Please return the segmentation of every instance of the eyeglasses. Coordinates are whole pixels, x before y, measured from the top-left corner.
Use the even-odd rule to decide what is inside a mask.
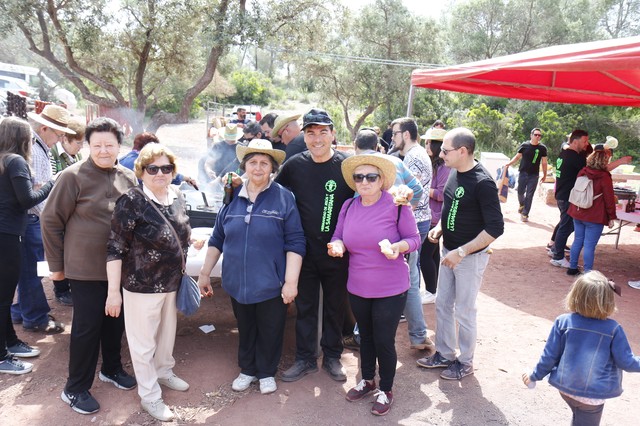
[[[543,134],[537,133],[537,134],[535,133],[532,135],[535,137],[540,137],[541,139],[542,135]]]
[[[354,182],[358,183],[362,183],[364,179],[365,180],[371,183],[375,183],[378,179],[380,176],[380,174],[374,173],[371,173],[367,174],[353,174],[353,176]]]
[[[252,213],[253,204],[249,204],[246,209],[247,213],[247,215],[245,215],[244,220],[246,224],[249,224],[251,220],[251,211]]]
[[[449,154],[450,152],[458,150],[458,149],[462,148],[462,146],[460,147],[450,149],[446,149],[442,147],[441,146],[441,151],[445,156]]]
[[[158,165],[151,165],[145,166],[145,169],[149,175],[157,175],[159,170],[160,171],[164,174],[172,174],[175,169],[175,165],[171,164],[167,164],[169,165],[156,166]]]

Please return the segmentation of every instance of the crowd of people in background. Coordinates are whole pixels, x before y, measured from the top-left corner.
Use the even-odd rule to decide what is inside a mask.
[[[360,351],[360,378],[344,397],[352,403],[374,393],[371,413],[382,417],[391,411],[397,356],[395,339],[400,321],[407,320],[410,348],[426,352],[416,363],[426,369],[441,369],[440,378],[456,381],[473,374],[477,334],[477,298],[491,252],[490,245],[505,232],[496,181],[476,159],[476,140],[472,130],[460,127],[447,131],[439,119],[420,137],[416,120],[405,116],[391,121],[381,136],[380,127],[362,128],[354,139],[355,156],[337,148],[335,125],[327,111],[315,107],[303,114],[267,114],[256,121],[247,117],[246,108],[237,108],[236,117],[212,133],[219,136],[199,163],[198,181],[177,172],[176,156],[151,132],[136,135],[131,152],[118,159],[124,133],[116,121],[100,117],[86,124],[59,106],[49,105],[39,114],[29,113],[30,122],[11,117],[0,120],[0,360],[0,373],[26,374],[34,365],[21,359],[38,357],[40,351],[19,338],[13,325],[21,323],[25,330],[60,334],[66,327],[52,318],[35,264],[46,256],[57,302],[73,307],[67,381],[60,398],[79,414],[97,413],[101,405],[90,393],[101,354],[100,380],[125,391],[137,388],[143,410],[163,422],[175,416],[163,399],[161,387],[187,392],[190,385],[175,373],[173,353],[178,318],[176,299],[191,238],[185,201],[176,184],[219,185],[229,177],[235,188],[217,215],[197,284],[202,297],[214,296],[209,274],[222,256],[222,287],[229,297],[238,328],[238,374],[230,387],[240,393],[257,381],[262,395],[277,391],[277,379],[291,383],[317,371],[320,350],[323,370],[336,382],[348,380],[341,358],[345,346]],[[599,424],[604,400],[621,394],[621,370],[640,371],[640,357],[633,355],[620,325],[608,318],[615,308],[616,286],[593,269],[595,248],[604,226],[616,219],[610,168],[632,161],[626,156],[611,164],[612,144],[590,145],[587,131],[574,129],[556,164],[555,196],[561,216],[549,251],[552,265],[567,268],[568,275],[580,275],[566,299],[570,313],[557,319],[538,366],[522,380],[529,385],[551,373],[551,381],[571,408],[575,424]],[[540,128],[534,128],[507,166],[520,162],[518,184],[519,211],[522,222],[528,222],[536,186],[547,178],[548,154]],[[296,306],[294,363],[279,372],[288,304]],[[593,184],[593,204],[585,208],[571,203],[571,191],[582,176]],[[435,343],[428,335],[422,304],[436,303]],[[125,329],[135,377],[124,370],[120,354]],[[569,261],[565,256],[566,239],[576,230]],[[587,345],[598,335],[606,335],[611,345]],[[79,152],[86,140],[90,153],[84,160]],[[577,266],[582,252],[585,267]]]

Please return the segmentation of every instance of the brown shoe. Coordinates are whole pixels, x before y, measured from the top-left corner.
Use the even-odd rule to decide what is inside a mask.
[[[435,344],[429,338],[425,336],[424,342],[412,344],[410,346],[411,349],[426,350],[435,350]]]
[[[391,391],[386,392],[380,390],[374,395],[376,399],[371,410],[371,413],[378,416],[383,416],[387,414],[390,410],[391,406],[393,402],[393,395]]]
[[[346,399],[351,402],[360,400],[370,393],[376,390],[375,380],[365,380],[363,379],[354,387],[350,389],[346,395]]]

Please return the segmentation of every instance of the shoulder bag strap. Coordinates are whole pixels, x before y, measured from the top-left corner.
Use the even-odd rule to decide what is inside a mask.
[[[180,242],[180,240],[173,226],[166,217],[155,204],[144,192],[140,187],[135,187],[136,190],[141,193],[150,205],[157,211],[161,218],[165,221],[172,233],[178,244],[181,256],[182,266],[182,272],[184,275],[185,269],[185,260],[184,251]]]

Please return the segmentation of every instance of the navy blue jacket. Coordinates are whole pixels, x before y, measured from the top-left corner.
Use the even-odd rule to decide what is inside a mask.
[[[273,181],[268,188],[259,194],[249,212],[250,203],[248,199],[239,195],[241,187],[235,189],[232,203],[222,208],[218,214],[213,232],[208,244],[217,248],[224,253],[222,264],[222,286],[228,294],[241,304],[252,304],[261,302],[280,296],[285,277],[286,252],[294,252],[304,257],[306,250],[306,242],[297,207],[292,192]]]
[[[533,381],[541,380],[550,373],[549,383],[564,393],[587,398],[602,399],[617,397],[622,393],[622,370],[640,373],[640,356],[634,356],[622,327],[615,320],[609,319],[603,320],[588,318],[576,313],[560,315],[555,321],[540,360],[530,376]]]

